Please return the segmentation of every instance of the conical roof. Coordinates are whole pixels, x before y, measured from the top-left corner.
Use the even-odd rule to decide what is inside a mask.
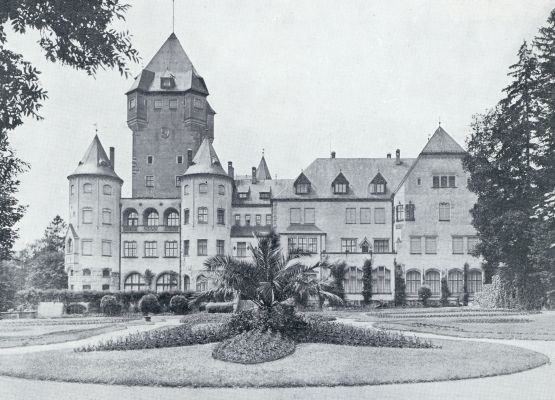
[[[229,177],[222,167],[218,157],[208,137],[205,137],[194,158],[191,166],[189,166],[183,176],[203,174],[219,175]]]
[[[440,126],[439,126],[434,133],[420,154],[466,154],[465,150]]]
[[[256,170],[256,178],[258,181],[263,180],[272,180],[271,175],[265,159],[263,155],[262,157],[259,164],[257,169]]]
[[[106,153],[97,135],[95,135],[92,142],[85,153],[74,172],[68,176],[68,178],[79,175],[94,175],[114,178],[122,182],[122,180],[115,172],[109,158]]]
[[[193,90],[207,95],[208,91],[203,78],[199,75],[180,43],[176,35],[172,33],[140,74],[136,77],[134,82],[128,93],[138,89],[145,91],[158,91],[169,92]],[[161,77],[168,78],[173,78],[175,84],[171,87],[161,87]]]

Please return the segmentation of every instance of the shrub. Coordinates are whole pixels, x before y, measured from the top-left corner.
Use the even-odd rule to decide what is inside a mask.
[[[231,302],[226,302],[224,303],[207,303],[205,307],[206,311],[209,313],[232,313],[233,311],[233,303]]]
[[[336,321],[336,316],[318,314],[314,313],[304,313],[306,314],[302,314],[302,318],[306,321],[312,321],[323,322]]]
[[[100,302],[100,308],[102,312],[106,315],[116,315],[120,313],[121,311],[121,306],[118,302],[115,296],[111,295],[106,295],[104,296],[103,296]]]
[[[366,259],[364,262],[362,270],[363,274],[362,280],[363,286],[362,292],[363,300],[364,304],[370,304],[372,296],[372,260]]]
[[[449,297],[451,294],[448,285],[447,279],[448,278],[444,277],[441,280],[441,295],[440,302],[442,306],[445,306],[449,305]]]
[[[78,303],[74,303],[67,306],[66,309],[67,314],[85,314],[87,311],[87,307],[82,304]]]
[[[395,295],[394,300],[395,306],[406,306],[406,285],[405,280],[403,276],[403,270],[401,266],[395,260],[394,264],[395,268]]]
[[[469,267],[468,263],[465,263],[463,267],[463,305],[466,306],[468,305],[469,294],[468,289],[468,285]]]
[[[343,300],[345,295],[344,286],[344,282],[345,276],[347,272],[346,263],[344,262],[334,264],[330,268],[330,272],[333,282],[333,287],[331,292],[336,295]]]
[[[419,298],[422,302],[423,305],[426,306],[428,305],[428,299],[432,296],[432,292],[430,288],[426,285],[424,285],[419,288],[418,293]]]
[[[227,326],[230,331],[238,334],[246,331],[255,330],[265,331],[269,330],[286,334],[304,329],[306,325],[305,319],[295,313],[294,307],[280,304],[271,308],[246,310],[232,315],[231,319]]]
[[[169,309],[175,314],[181,315],[186,314],[189,310],[189,305],[188,301],[186,297],[182,295],[174,295],[171,299],[169,303]]]
[[[152,294],[146,294],[140,299],[139,304],[139,310],[145,315],[151,313],[155,314],[160,312],[161,308],[156,295]]]
[[[294,341],[280,333],[275,333],[267,331],[263,332],[259,330],[252,330],[225,340],[217,345],[212,352],[212,356],[217,359],[224,361],[246,364],[253,364],[276,360],[284,357],[294,352],[296,346]]]

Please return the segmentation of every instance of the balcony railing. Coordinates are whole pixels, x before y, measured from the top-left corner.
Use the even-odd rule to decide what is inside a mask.
[[[156,225],[122,225],[122,232],[180,232],[180,226]]]

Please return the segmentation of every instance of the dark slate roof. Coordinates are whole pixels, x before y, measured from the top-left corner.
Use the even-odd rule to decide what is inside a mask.
[[[143,70],[135,79],[134,83],[128,92],[136,90],[150,91],[175,92],[193,90],[205,94],[209,93],[203,78],[199,75],[180,43],[176,36],[173,32]],[[160,87],[160,77],[173,77],[176,85],[172,88],[164,89]]]
[[[290,224],[286,229],[286,233],[316,233],[314,234],[322,233],[323,231],[315,225],[313,224]]]
[[[370,181],[370,183],[375,184],[386,184],[387,182],[380,172],[378,172],[374,178]]]
[[[311,182],[311,192],[307,194],[296,194],[294,185],[288,185],[279,193],[274,193],[273,198],[277,200],[284,199],[355,199],[359,198],[370,199],[389,199],[392,193],[391,189],[397,187],[415,160],[406,158],[401,159],[401,163],[397,166],[395,158],[318,158],[306,168],[302,175]],[[370,182],[379,172],[387,183],[386,194],[371,194],[369,188]],[[331,184],[340,172],[349,182],[349,192],[345,194],[334,194]]]
[[[122,179],[116,174],[106,153],[97,135],[96,134],[92,141],[78,165],[78,166],[72,174],[68,176],[68,178],[79,175],[94,175],[114,178],[122,182]]]
[[[234,205],[270,205],[270,199],[260,199],[260,193],[265,193],[269,192],[272,198],[277,194],[284,190],[288,186],[292,185],[293,180],[289,179],[275,179],[262,181],[258,181],[253,184],[251,178],[246,177],[237,179],[235,181],[236,192],[241,193],[251,192],[247,199],[240,199],[236,197],[233,200]]]
[[[259,164],[257,169],[256,170],[256,179],[259,180],[272,180],[271,175],[265,159],[263,155],[262,157]]]
[[[222,167],[218,157],[208,137],[205,137],[194,158],[192,165],[188,167],[183,176],[203,174],[219,175],[229,177]]]
[[[256,235],[265,235],[269,234],[271,230],[271,226],[262,225],[258,226],[254,225],[244,226],[236,225],[231,226],[231,237],[252,237]]]
[[[340,172],[331,184],[333,185],[338,184],[349,184],[349,182],[345,177],[341,171]]]
[[[439,126],[421,152],[421,154],[466,154],[465,150],[440,126]]]

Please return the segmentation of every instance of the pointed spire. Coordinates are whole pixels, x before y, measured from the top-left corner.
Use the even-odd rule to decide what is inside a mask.
[[[438,127],[423,149],[421,154],[466,154],[465,150],[440,126]]]
[[[191,166],[189,166],[183,176],[202,174],[221,175],[229,178],[229,175],[224,170],[215,151],[215,150],[210,141],[209,138],[205,137],[194,158]]]
[[[67,178],[77,175],[94,175],[110,177],[114,178],[120,181],[122,181],[120,177],[115,172],[109,158],[106,153],[97,135],[95,135],[92,141],[78,165],[75,171]]]
[[[257,181],[266,180],[271,180],[272,178],[264,156],[264,151],[263,149],[262,157],[259,164],[257,169],[256,170],[256,177]]]

